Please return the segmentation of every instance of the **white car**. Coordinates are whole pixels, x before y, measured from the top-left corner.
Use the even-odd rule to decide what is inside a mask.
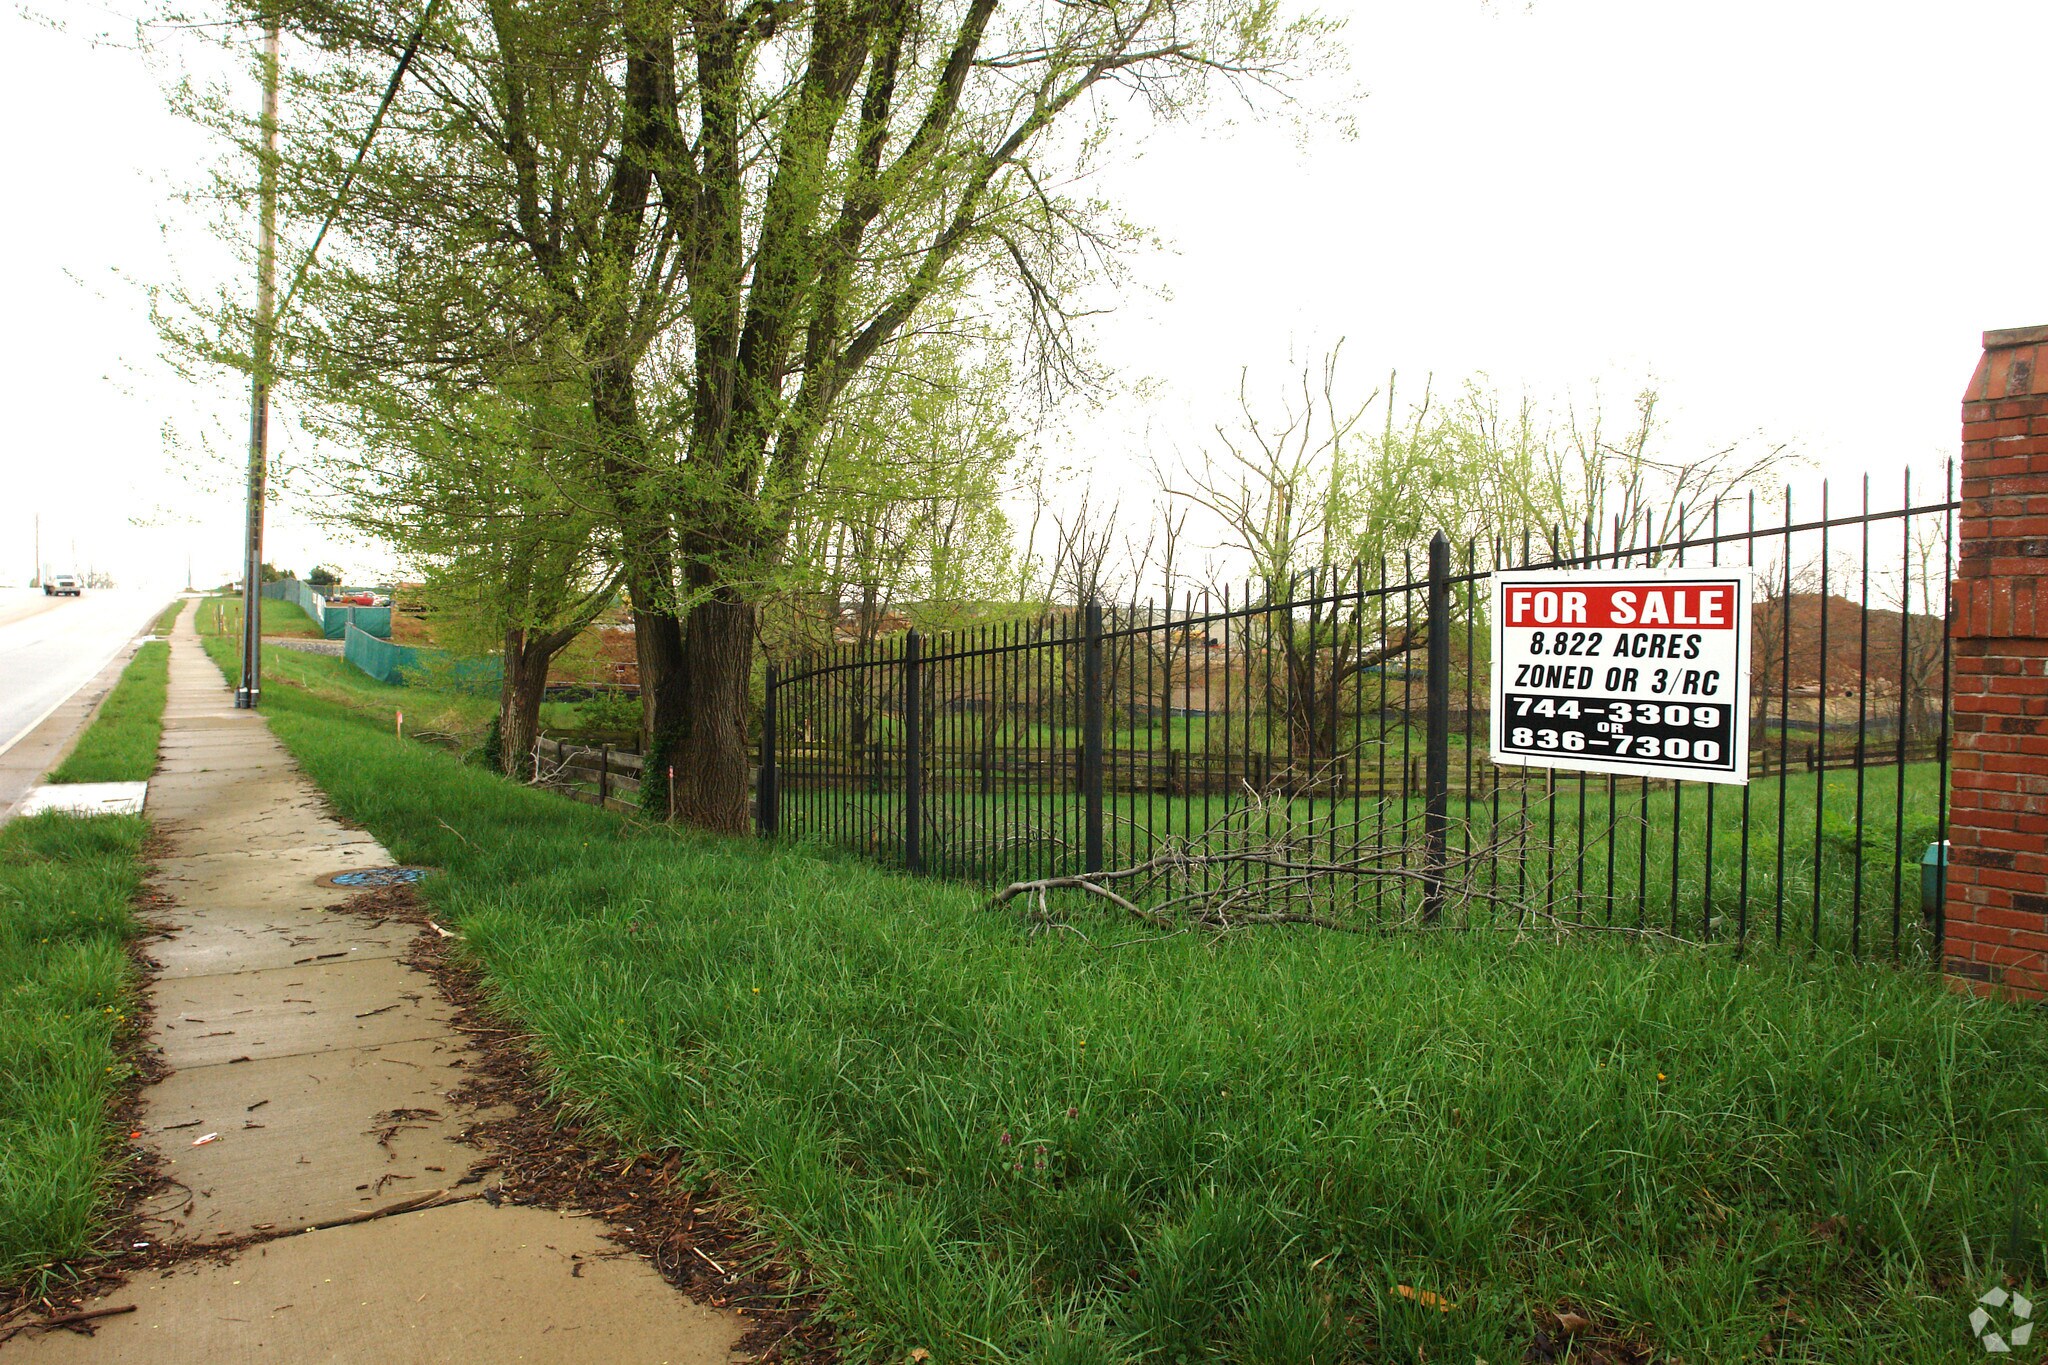
[[[82,596],[83,584],[78,576],[71,574],[56,574],[48,576],[44,581],[43,588],[46,595],[59,595]]]

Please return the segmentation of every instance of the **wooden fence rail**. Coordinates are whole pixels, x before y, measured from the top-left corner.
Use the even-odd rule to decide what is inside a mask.
[[[536,746],[536,781],[573,799],[619,811],[637,811],[644,764],[641,754],[607,745],[585,746],[543,737]]]

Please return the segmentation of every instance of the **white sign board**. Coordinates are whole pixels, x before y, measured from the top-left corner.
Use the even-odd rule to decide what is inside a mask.
[[[1492,758],[1498,764],[1737,784],[1747,783],[1752,574],[1747,566],[1618,570],[1506,570],[1493,574],[1491,729]]]

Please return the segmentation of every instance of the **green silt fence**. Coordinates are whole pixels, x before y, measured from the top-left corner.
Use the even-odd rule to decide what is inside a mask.
[[[392,609],[388,607],[370,607],[330,604],[299,579],[284,579],[260,585],[261,596],[294,603],[321,627],[324,637],[331,640],[345,640],[349,626],[353,626],[381,640],[389,640],[392,627]]]
[[[401,685],[409,681],[426,682],[456,690],[485,692],[498,690],[503,678],[502,660],[494,658],[461,659],[445,651],[395,645],[351,624],[346,631],[344,657],[364,673],[382,682]]]

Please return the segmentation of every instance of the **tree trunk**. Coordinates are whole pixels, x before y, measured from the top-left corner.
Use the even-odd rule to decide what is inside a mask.
[[[529,782],[534,777],[534,751],[539,733],[539,720],[549,668],[556,649],[550,647],[550,639],[520,627],[508,628],[503,652],[504,676],[500,699],[499,726],[501,771],[518,782]]]
[[[642,609],[636,605],[632,613],[642,704],[641,752],[655,756],[674,747],[688,727],[688,682],[681,623],[672,612],[661,609]]]
[[[674,536],[664,515],[657,510],[663,490],[647,474],[652,464],[637,407],[636,381],[630,364],[621,358],[595,365],[591,373],[592,413],[607,445],[602,468],[619,524],[626,585],[634,621],[643,713],[641,738],[648,780],[643,783],[643,808],[656,817],[668,815],[666,781],[656,780],[678,750],[689,728],[689,685],[681,628],[675,609]]]
[[[688,700],[691,720],[676,759],[678,816],[692,825],[721,833],[738,834],[749,831],[750,747],[748,737],[749,694],[754,645],[755,607],[722,588],[692,607],[687,620]]]

